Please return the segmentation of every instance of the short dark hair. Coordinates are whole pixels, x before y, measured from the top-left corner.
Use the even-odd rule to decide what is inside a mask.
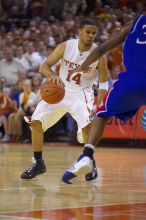
[[[88,18],[84,18],[80,23],[80,24],[79,28],[81,29],[85,27],[83,26],[90,25],[96,26],[97,25],[95,20]]]

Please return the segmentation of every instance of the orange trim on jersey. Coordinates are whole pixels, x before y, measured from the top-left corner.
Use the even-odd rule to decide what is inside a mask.
[[[83,89],[83,91],[85,98],[87,109],[89,113],[91,112],[89,108],[88,109],[87,100],[86,93],[84,91]]]

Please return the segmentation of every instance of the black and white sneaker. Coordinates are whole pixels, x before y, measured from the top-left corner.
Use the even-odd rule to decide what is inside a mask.
[[[76,177],[77,177],[81,174],[86,174],[92,171],[93,164],[93,160],[89,157],[84,155],[85,154],[81,154],[78,158],[76,162],[71,166],[69,170],[65,171],[65,172],[62,177],[62,180],[64,183],[71,184],[73,183],[69,180],[71,180]]]
[[[85,175],[85,177],[86,181],[90,181],[95,180],[98,176],[96,165],[96,163],[94,159],[93,160],[93,166],[92,171]]]
[[[43,160],[39,159],[40,160],[34,160],[36,159],[32,158],[32,164],[30,168],[29,168],[21,174],[21,179],[31,179],[37,176],[38,175],[42,174],[46,172],[46,167]]]

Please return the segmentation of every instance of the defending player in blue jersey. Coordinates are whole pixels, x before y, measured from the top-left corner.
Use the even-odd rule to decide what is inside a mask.
[[[70,180],[78,175],[80,171],[82,171],[90,165],[84,159],[87,157],[92,159],[95,148],[99,141],[103,133],[105,125],[107,121],[110,117],[114,116],[125,121],[134,115],[142,105],[146,105],[146,15],[142,15],[137,17],[133,23],[125,26],[121,31],[121,32],[113,36],[94,50],[88,57],[84,63],[75,71],[82,71],[86,70],[89,65],[94,62],[98,59],[105,53],[109,50],[115,47],[119,44],[125,41],[123,48],[123,62],[125,66],[126,70],[124,72],[120,72],[118,76],[118,80],[116,81],[106,97],[105,96],[103,102],[97,110],[96,115],[94,119],[91,124],[91,128],[90,133],[88,140],[88,144],[86,144],[83,153],[79,158],[72,168],[66,171],[63,176],[62,180],[67,183],[71,183]]]

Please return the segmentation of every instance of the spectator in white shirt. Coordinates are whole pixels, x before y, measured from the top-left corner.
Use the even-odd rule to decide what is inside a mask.
[[[26,71],[28,71],[30,69],[30,65],[29,62],[26,58],[24,54],[24,51],[22,46],[20,46],[16,48],[16,60],[23,66]]]
[[[17,61],[16,60],[13,55],[13,50],[10,48],[5,48],[4,51],[4,57],[1,61],[0,59],[0,77],[5,77],[7,84],[7,85],[12,86],[14,86],[18,80],[19,78],[19,76],[26,75],[26,72],[22,65]],[[24,76],[23,78],[25,78]]]
[[[33,42],[31,42],[29,41],[26,45],[26,53],[24,55],[27,60],[29,63],[30,67],[29,71],[29,75],[32,76],[36,74],[34,73],[37,73],[39,69],[41,62],[42,64],[42,59],[38,52],[36,52],[34,47]]]

